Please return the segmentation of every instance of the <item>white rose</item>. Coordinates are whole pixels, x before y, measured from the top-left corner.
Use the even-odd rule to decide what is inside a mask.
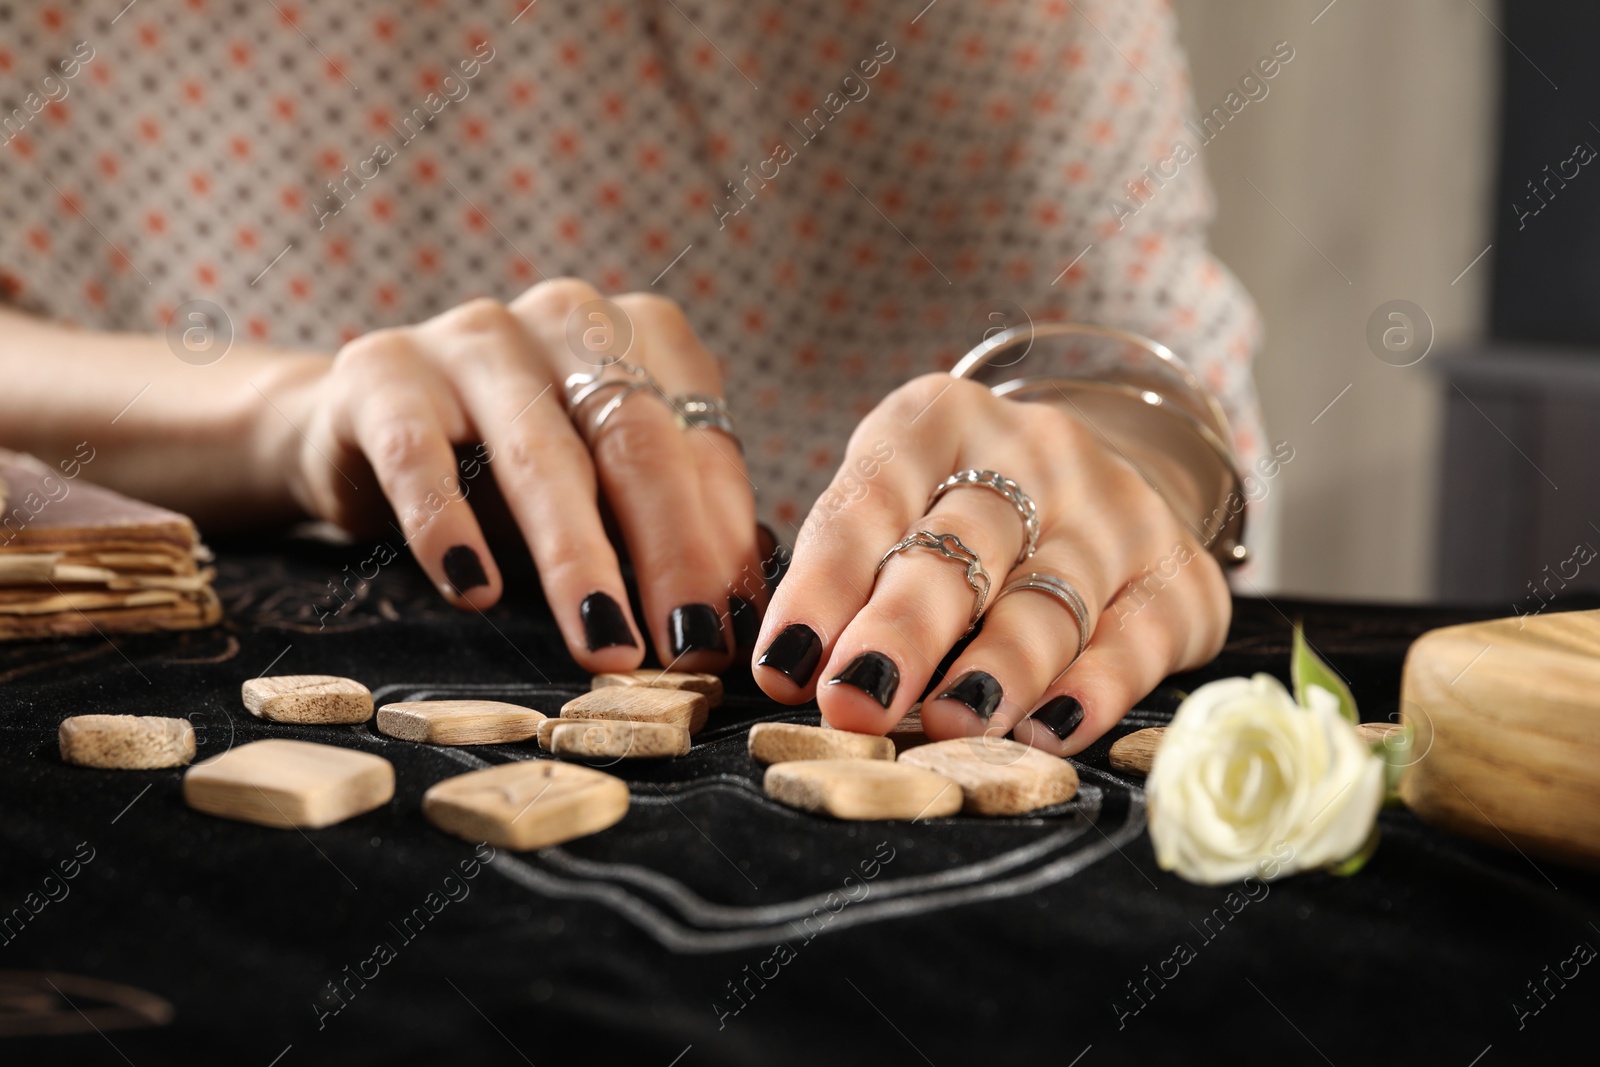
[[[1183,701],[1160,742],[1148,780],[1149,827],[1159,865],[1199,884],[1224,884],[1252,874],[1267,879],[1344,860],[1361,848],[1372,828],[1384,795],[1383,764],[1338,710],[1338,698],[1316,686],[1309,689],[1310,708],[1299,706],[1280,682],[1264,673],[1250,679],[1232,678],[1205,684]]]

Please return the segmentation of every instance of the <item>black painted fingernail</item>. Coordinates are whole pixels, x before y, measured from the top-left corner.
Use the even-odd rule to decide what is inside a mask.
[[[690,604],[674,609],[669,616],[669,626],[672,655],[677,656],[687,652],[706,650],[720,652],[727,651],[719,614],[708,604]]]
[[[728,608],[737,647],[742,648],[752,648],[759,633],[759,615],[755,604],[739,596],[730,595],[728,599]]]
[[[831,685],[846,684],[861,689],[886,708],[890,705],[899,681],[899,670],[891,659],[879,652],[867,652],[858,656],[843,670],[830,681]]]
[[[758,661],[757,665],[773,668],[788,677],[795,685],[803,688],[808,684],[819,663],[823,648],[820,638],[809,626],[796,623],[788,626],[774,639]]]
[[[974,670],[966,674],[956,683],[940,694],[937,699],[951,699],[966,705],[984,721],[988,721],[1000,703],[1003,693],[1002,688],[997,680],[986,672]]]
[[[1071,696],[1061,696],[1051,700],[1036,711],[1032,718],[1048,729],[1060,739],[1064,740],[1070,736],[1082,722],[1084,715],[1083,707],[1077,699]]]
[[[489,584],[488,579],[480,559],[474,549],[465,545],[458,545],[450,548],[443,555],[442,564],[447,579],[459,595],[472,588]]]
[[[617,646],[637,647],[637,643],[620,606],[614,599],[602,592],[595,592],[584,598],[580,605],[580,614],[585,630],[586,642],[590,651],[596,651],[602,648]]]

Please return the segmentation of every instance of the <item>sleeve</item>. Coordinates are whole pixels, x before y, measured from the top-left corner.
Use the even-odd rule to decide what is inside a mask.
[[[1059,311],[1064,317],[1129,329],[1163,342],[1188,363],[1220,401],[1230,421],[1241,470],[1248,470],[1263,451],[1263,430],[1250,366],[1263,334],[1256,306],[1239,281],[1207,248],[1206,231],[1216,211],[1205,169],[1206,146],[1237,113],[1229,113],[1233,94],[1202,119],[1195,108],[1187,64],[1178,43],[1176,18],[1166,0],[1081,0],[1075,5],[1080,30],[1061,58],[1072,119],[1050,168],[1061,190],[1063,214],[1078,220],[1079,247],[1064,250]]]

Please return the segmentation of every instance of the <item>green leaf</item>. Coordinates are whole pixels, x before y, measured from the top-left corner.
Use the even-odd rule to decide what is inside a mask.
[[[1372,752],[1384,762],[1385,795],[1384,807],[1403,807],[1398,791],[1400,780],[1406,768],[1414,762],[1415,723],[1405,723],[1401,731],[1389,735],[1385,740],[1373,742],[1370,747]]]
[[[1343,681],[1310,647],[1304,636],[1301,623],[1297,622],[1294,627],[1291,675],[1296,700],[1303,707],[1310,707],[1308,688],[1314,684],[1338,697],[1340,714],[1353,724],[1360,722],[1355,700]]]
[[[1375,823],[1373,828],[1360,848],[1351,856],[1327,867],[1328,872],[1339,877],[1349,877],[1360,871],[1376,852],[1381,834],[1378,827]]]

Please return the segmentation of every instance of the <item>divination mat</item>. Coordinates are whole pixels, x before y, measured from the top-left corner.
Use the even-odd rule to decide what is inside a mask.
[[[1108,741],[1128,729],[1166,722],[1181,691],[1222,675],[1286,671],[1290,618],[1301,616],[1315,644],[1348,678],[1368,720],[1393,714],[1403,651],[1421,631],[1484,613],[1239,600],[1227,650],[1206,670],[1172,680],[1077,761],[1084,787],[1074,802],[1024,818],[845,824],[797,813],[765,800],[743,738],[751,721],[816,721],[816,711],[766,701],[743,670],[729,675],[727,701],[683,759],[612,767],[632,785],[633,808],[615,828],[553,849],[488,857],[423,821],[419,798],[438,779],[497,762],[539,757],[533,744],[446,749],[395,741],[364,727],[274,726],[252,719],[239,704],[239,682],[264,672],[344,674],[367,683],[380,702],[470,696],[554,709],[587,684],[562,648],[530,576],[512,577],[513,597],[482,616],[448,609],[407,561],[390,564],[370,584],[340,584],[370,553],[277,541],[217,547],[226,623],[211,631],[0,646],[0,934],[0,1031],[54,1035],[0,1039],[3,1062],[372,1063],[790,1063],[1201,1062],[1207,1047],[1260,1061],[1358,1063],[1518,1063],[1551,1057],[1584,1031],[1600,973],[1549,982],[1581,941],[1600,946],[1600,884],[1592,875],[1453,839],[1398,811],[1383,814],[1383,847],[1359,877],[1300,876],[1225,903],[1231,887],[1193,887],[1157,870],[1145,832],[1142,784],[1108,769]],[[177,771],[101,772],[61,765],[54,735],[61,717],[87,712],[183,715],[195,722],[201,758],[264,736],[302,737],[379,753],[395,763],[398,792],[383,809],[307,834],[221,821],[184,808]]]

